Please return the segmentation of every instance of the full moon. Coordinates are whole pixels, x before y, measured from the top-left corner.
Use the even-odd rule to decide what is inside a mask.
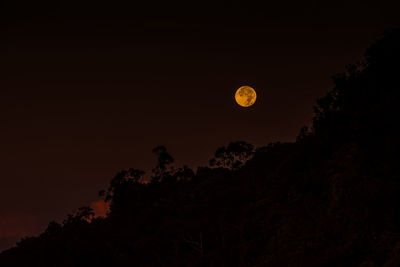
[[[238,104],[243,107],[247,107],[251,106],[255,103],[256,99],[257,96],[255,91],[252,87],[248,86],[242,86],[236,91],[235,95],[235,99]]]

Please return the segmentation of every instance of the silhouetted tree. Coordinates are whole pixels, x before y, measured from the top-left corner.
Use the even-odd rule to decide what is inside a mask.
[[[250,144],[243,141],[230,142],[227,147],[221,147],[217,149],[214,155],[214,158],[210,160],[210,166],[215,167],[221,167],[230,169],[235,170],[241,167],[247,160],[251,158],[254,153],[254,146]]]
[[[306,138],[311,136],[311,132],[310,132],[308,127],[306,126],[305,126],[301,128],[297,137],[296,138],[296,142],[303,142]]]
[[[102,190],[98,193],[100,197],[104,197],[104,200],[107,202],[111,201],[116,191],[120,187],[124,184],[128,182],[129,183],[142,183],[143,181],[145,172],[141,170],[132,168],[127,169],[129,170],[123,170],[117,173],[114,177],[110,182],[109,188],[106,190],[108,191]]]
[[[175,170],[173,176],[174,176],[176,181],[188,181],[192,179],[195,175],[192,169],[190,168],[186,165],[185,165],[181,168],[179,168]]]
[[[166,147],[164,146],[158,146],[153,149],[153,153],[156,154],[157,158],[157,163],[155,167],[152,171],[154,175],[153,175],[152,179],[152,183],[161,181],[163,179],[168,179],[168,176],[170,176],[172,170],[167,169],[174,161],[173,157],[168,153]]]
[[[55,236],[62,232],[62,225],[58,223],[55,221],[51,221],[48,225],[46,229],[41,235],[41,237],[48,237]]]
[[[80,207],[75,213],[71,214],[70,213],[64,221],[63,220],[63,225],[69,225],[74,224],[80,222],[84,222],[88,223],[89,222],[93,219],[95,214],[93,209],[90,207]]]

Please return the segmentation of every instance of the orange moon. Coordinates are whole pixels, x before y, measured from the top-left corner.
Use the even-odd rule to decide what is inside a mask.
[[[252,87],[248,86],[242,86],[236,91],[235,95],[235,99],[238,105],[242,106],[243,107],[249,107],[253,105],[255,103],[257,96],[256,92]]]

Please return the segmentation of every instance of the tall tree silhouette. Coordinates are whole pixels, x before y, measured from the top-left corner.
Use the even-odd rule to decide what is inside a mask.
[[[173,157],[168,153],[166,147],[164,146],[158,146],[153,149],[153,153],[157,156],[157,164],[153,170],[152,170],[154,175],[152,178],[152,182],[158,182],[163,179],[168,179],[168,178],[171,174],[168,169],[168,168],[174,161]]]

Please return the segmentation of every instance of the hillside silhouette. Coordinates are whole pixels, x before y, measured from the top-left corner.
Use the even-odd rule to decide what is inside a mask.
[[[316,102],[312,128],[301,128],[295,143],[273,143],[256,149],[246,142],[233,142],[224,147],[218,148],[208,167],[199,167],[195,172],[186,166],[179,168],[173,166],[174,159],[162,145],[153,150],[158,160],[150,176],[134,168],[117,173],[106,189],[99,194],[111,206],[107,218],[96,218],[90,207],[83,207],[67,217],[63,223],[51,222],[40,236],[23,238],[16,246],[0,254],[0,266],[231,266],[400,266],[400,149],[399,145],[400,38],[400,28],[386,32],[382,38],[366,50],[364,62],[348,66],[344,73],[334,76],[334,88]]]

